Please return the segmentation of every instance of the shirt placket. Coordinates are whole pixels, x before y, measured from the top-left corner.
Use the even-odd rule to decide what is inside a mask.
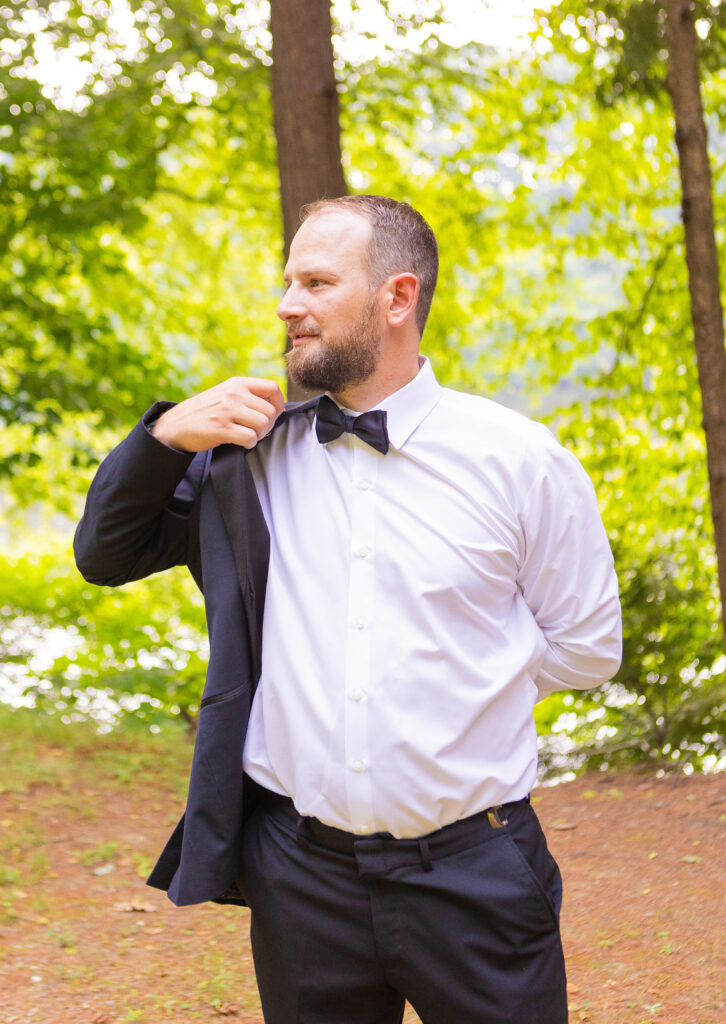
[[[352,830],[359,833],[371,832],[373,817],[373,798],[369,742],[370,675],[374,619],[375,549],[375,529],[377,505],[378,473],[381,457],[374,450],[350,437],[353,454],[351,509],[351,536],[347,642],[346,647],[344,733],[348,810]]]

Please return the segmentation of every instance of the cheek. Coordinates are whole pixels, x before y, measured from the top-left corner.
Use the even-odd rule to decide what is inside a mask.
[[[320,327],[322,340],[336,337],[345,331],[348,320],[347,315],[339,310],[324,311],[321,310],[316,320]]]

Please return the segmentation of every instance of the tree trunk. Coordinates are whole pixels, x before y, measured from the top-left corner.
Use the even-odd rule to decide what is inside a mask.
[[[702,400],[711,501],[723,618],[726,611],[726,358],[717,251],[715,237],[706,128],[701,101],[698,62],[698,46],[692,0],[665,0],[666,36],[669,54],[667,84],[674,112],[682,189],[682,208],[695,346]]]
[[[272,68],[272,90],[284,233],[284,260],[288,257],[290,243],[298,225],[301,206],[319,199],[344,195],[346,187],[341,161],[339,126],[339,109],[334,64],[330,0],[271,0]],[[295,399],[306,397],[302,391],[291,384],[288,397]]]
[[[303,205],[321,198],[338,196],[347,192],[342,168],[339,132],[339,109],[334,64],[330,0],[271,0],[272,66],[272,89],[284,228],[284,250],[286,259],[290,243],[297,227],[300,209]]]

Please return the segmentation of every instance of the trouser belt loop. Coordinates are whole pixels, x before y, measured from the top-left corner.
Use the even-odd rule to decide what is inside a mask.
[[[305,849],[310,849],[310,837],[308,825],[308,820],[306,817],[300,816],[296,828],[296,840],[297,844]]]
[[[425,872],[429,872],[433,870],[433,866],[429,844],[427,839],[423,838],[418,842],[422,865]]]

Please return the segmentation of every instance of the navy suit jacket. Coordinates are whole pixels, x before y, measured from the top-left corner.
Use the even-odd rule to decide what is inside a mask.
[[[210,644],[209,664],[201,704],[185,814],[174,830],[148,880],[149,885],[168,891],[169,898],[179,906],[208,901],[245,903],[239,883],[240,849],[245,807],[242,756],[253,694],[260,676],[263,609],[269,558],[269,535],[243,449],[229,444],[195,455],[169,449],[149,434],[148,425],[171,405],[159,402],[100,466],[88,494],[84,515],[75,533],[74,548],[77,565],[86,580],[99,585],[116,586],[185,563],[204,596]],[[292,409],[299,412],[316,404],[317,399],[289,407],[275,425],[282,423]]]

